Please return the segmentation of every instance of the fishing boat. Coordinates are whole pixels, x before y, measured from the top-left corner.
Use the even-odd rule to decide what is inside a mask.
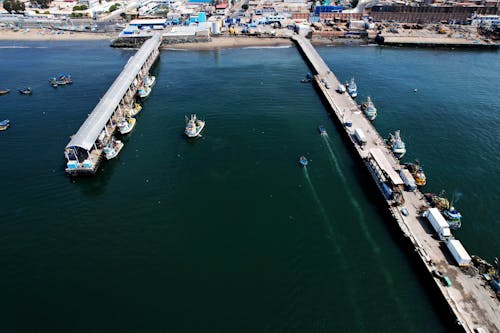
[[[365,103],[363,103],[361,107],[365,114],[368,119],[372,121],[376,118],[377,114],[377,110],[372,101],[370,97],[368,95],[367,100]]]
[[[10,93],[10,89],[3,89],[5,90],[0,90],[0,95],[5,95],[9,93]]]
[[[10,125],[10,121],[7,119],[0,121],[0,131],[5,131]]]
[[[136,123],[136,119],[134,118],[125,118],[118,122],[117,126],[119,130],[122,135],[130,133],[133,129]]]
[[[348,93],[351,97],[352,98],[356,98],[358,93],[357,92],[357,85],[354,79],[355,78],[351,78],[351,79],[348,85]]]
[[[405,155],[406,151],[405,144],[402,140],[398,129],[394,134],[389,134],[388,145],[389,145],[391,150],[398,159],[402,158]]]
[[[304,156],[300,156],[299,161],[300,164],[305,167],[306,166],[308,165],[308,161],[306,157]]]
[[[54,87],[56,87],[59,85],[63,85],[72,84],[73,82],[71,76],[72,75],[60,73],[55,77],[53,77],[49,79],[49,83]]]
[[[105,154],[106,159],[109,160],[115,158],[119,153],[123,147],[124,145],[122,141],[112,138],[109,143],[105,146],[103,150]]]
[[[29,87],[22,89],[18,89],[18,92],[22,95],[31,95],[32,93],[32,91],[30,87]]]
[[[450,226],[451,230],[452,229],[458,230],[461,226],[461,220],[462,216],[460,212],[452,206],[450,206],[450,209],[442,211],[443,215],[447,221]]]
[[[307,73],[306,76],[306,78],[301,80],[300,82],[303,83],[310,83],[312,80],[312,75],[309,73]]]
[[[144,98],[148,97],[151,92],[152,89],[150,87],[146,86],[141,86],[143,87],[139,88],[137,92],[140,98]]]
[[[415,159],[415,163],[406,163],[405,165],[406,167],[410,172],[415,180],[416,185],[419,186],[425,186],[426,184],[426,176],[423,169],[420,165],[419,161]]]
[[[321,124],[318,128],[319,131],[321,135],[327,135],[327,133],[326,128],[322,125]]]
[[[156,78],[155,76],[151,76],[149,75],[144,78],[144,85],[148,87],[151,87],[155,84]]]
[[[346,87],[342,84],[340,82],[337,88],[337,92],[341,94],[345,93],[346,91]]]
[[[134,103],[134,104],[127,108],[126,111],[126,115],[129,117],[135,117],[142,109],[142,108],[141,104],[137,103]]]
[[[186,116],[186,120],[185,133],[189,138],[193,138],[199,136],[201,132],[205,126],[205,121],[199,120],[195,114],[188,119]]]

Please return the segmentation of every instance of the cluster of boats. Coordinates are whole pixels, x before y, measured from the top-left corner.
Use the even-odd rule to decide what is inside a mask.
[[[431,206],[439,209],[449,225],[451,229],[458,230],[461,226],[461,220],[462,216],[460,212],[453,206],[453,198],[450,202],[444,195],[444,190],[438,195],[431,193],[425,193],[424,195],[426,199],[431,205]]]
[[[116,124],[117,129],[121,135],[129,134],[135,127],[137,120],[135,117],[139,114],[142,109],[141,104],[135,101],[119,114],[119,118]],[[115,158],[121,151],[124,145],[122,141],[112,136],[103,149],[104,154],[107,160]],[[149,75],[144,78],[143,82],[137,92],[138,97],[142,98],[146,98],[149,94],[155,82],[155,77]],[[147,90],[147,94],[143,93]]]
[[[50,78],[49,81],[49,82],[53,88],[57,88],[58,86],[72,84],[73,82],[71,76],[72,75],[60,73],[55,77]]]

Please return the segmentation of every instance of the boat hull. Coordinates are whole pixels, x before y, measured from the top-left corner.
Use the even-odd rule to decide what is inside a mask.
[[[205,126],[205,123],[201,124],[203,125],[197,127],[195,132],[191,132],[185,131],[186,136],[190,138],[194,138],[198,137],[201,133]]]

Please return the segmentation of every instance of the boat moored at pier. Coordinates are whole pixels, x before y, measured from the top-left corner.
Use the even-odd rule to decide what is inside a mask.
[[[146,86],[141,86],[138,90],[137,92],[139,97],[142,98],[147,98],[150,94],[152,89],[150,87]]]
[[[135,117],[142,109],[142,107],[140,103],[133,103],[127,108],[125,112],[126,116],[131,117]]]
[[[420,164],[419,160],[415,160],[415,163],[408,163],[404,164],[405,166],[410,172],[414,179],[417,186],[425,186],[426,184],[426,176],[423,169]]]
[[[358,94],[357,89],[357,85],[353,76],[347,86],[348,92],[348,93],[353,99],[357,97]]]
[[[127,134],[131,132],[135,126],[136,122],[136,119],[134,118],[127,117],[127,118],[120,120],[117,125],[118,128],[120,133],[123,135]]]
[[[371,99],[372,98],[368,96],[366,102],[362,104],[361,108],[364,112],[367,118],[371,121],[373,121],[377,116],[377,109],[374,105]]]
[[[403,157],[406,153],[406,149],[405,144],[401,138],[400,134],[400,130],[396,130],[394,134],[389,134],[389,139],[386,141],[394,155],[399,159]]]
[[[147,75],[144,79],[144,85],[147,87],[151,87],[155,84],[156,80],[156,78],[155,76]]]
[[[104,147],[103,151],[107,160],[109,160],[115,158],[119,154],[122,149],[124,145],[123,142],[112,137],[109,143]]]

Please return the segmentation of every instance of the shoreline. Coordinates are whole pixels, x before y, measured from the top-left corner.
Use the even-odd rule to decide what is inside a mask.
[[[10,41],[14,42],[23,41],[81,41],[104,40],[111,40],[116,38],[115,34],[105,33],[81,32],[77,32],[61,31],[61,34],[53,34],[47,29],[43,29],[33,28],[28,31],[24,30],[15,31],[8,29],[0,29],[0,41]]]

